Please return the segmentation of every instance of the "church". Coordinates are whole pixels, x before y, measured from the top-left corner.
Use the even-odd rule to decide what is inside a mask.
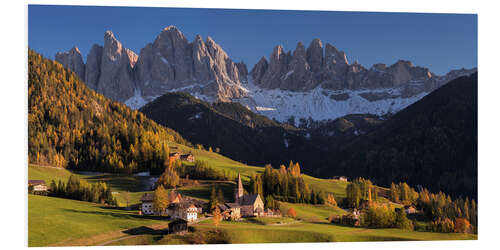
[[[244,194],[244,190],[241,179],[241,175],[238,174],[237,186],[235,188],[234,193],[235,199],[233,203],[226,203],[225,205],[230,209],[234,211],[239,210],[241,217],[245,217],[262,216],[264,215],[264,204],[262,199],[259,194]]]

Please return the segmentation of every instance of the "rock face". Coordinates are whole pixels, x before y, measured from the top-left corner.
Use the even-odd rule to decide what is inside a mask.
[[[72,49],[67,52],[58,52],[55,56],[55,60],[59,62],[67,68],[71,70],[77,74],[81,80],[85,80],[85,65],[82,58],[81,54],[78,48],[77,47],[73,47]]]
[[[203,41],[202,37],[198,35],[191,44],[175,26],[169,26],[160,33],[153,43],[147,45],[141,50],[136,67],[136,82],[143,95],[149,97],[154,96],[158,96],[168,91],[181,90],[199,94],[213,100],[229,101],[233,98],[239,98],[245,94],[244,90],[240,88],[241,84],[240,74],[239,70],[245,70],[242,74],[246,77],[246,67],[236,65],[224,51],[211,37],[207,37],[206,41]]]
[[[294,51],[285,51],[281,45],[275,46],[269,59],[262,57],[249,72],[246,65],[242,62],[235,63],[220,46],[209,36],[205,40],[198,34],[191,43],[178,28],[169,26],[162,30],[152,43],[148,43],[140,52],[138,56],[119,42],[111,31],[105,31],[103,45],[94,44],[89,53],[85,65],[79,50],[75,47],[68,52],[56,53],[56,60],[75,72],[91,88],[114,100],[122,102],[135,109],[139,108],[158,97],[168,92],[186,92],[206,101],[240,102],[253,111],[281,121],[286,121],[290,117],[319,120],[332,119],[353,113],[367,113],[380,115],[397,112],[453,79],[476,72],[478,69],[463,69],[451,71],[443,76],[435,75],[426,68],[417,66],[408,61],[400,60],[389,66],[381,63],[375,64],[368,69],[357,62],[349,63],[345,52],[339,50],[329,43],[323,44],[320,39],[313,39],[307,47],[299,41]]]
[[[205,42],[199,34],[191,44],[175,26],[169,26],[162,31],[153,42],[146,45],[140,52],[139,56],[122,45],[110,30],[105,32],[103,46],[95,44],[90,51],[85,66],[79,52],[72,51],[57,54],[58,61],[76,72],[82,68],[81,78],[91,88],[116,101],[124,102],[133,108],[137,108],[166,92],[180,90],[196,94],[211,101],[229,101],[234,98],[239,98],[246,95],[246,91],[241,85],[246,78],[248,73],[245,63],[234,63],[220,46],[209,36]]]
[[[97,91],[114,100],[120,101],[124,101],[128,98],[134,95],[135,86],[132,68],[138,58],[133,52],[123,47],[121,43],[117,40],[111,31],[106,31],[104,37],[104,45],[102,51],[100,76],[97,85]]]
[[[436,76],[426,68],[415,66],[409,61],[400,60],[392,65],[376,64],[369,69],[356,62],[349,64],[345,52],[340,51],[328,42],[324,48],[320,39],[313,39],[306,50],[300,41],[294,52],[285,52],[282,46],[276,46],[270,56],[269,67],[265,58],[261,59],[254,67],[251,72],[254,80],[254,84],[261,88],[268,89],[277,89],[293,91],[309,91],[317,87],[332,90],[357,90],[387,88],[402,88],[403,95],[410,96],[426,91],[431,91],[452,79]],[[420,84],[420,87],[408,86]]]
[[[103,47],[99,45],[95,44],[94,44],[91,49],[87,57],[87,61],[85,71],[85,77],[84,79],[87,85],[91,88],[95,90],[97,90],[97,86],[100,76],[101,68],[101,64],[103,49]]]

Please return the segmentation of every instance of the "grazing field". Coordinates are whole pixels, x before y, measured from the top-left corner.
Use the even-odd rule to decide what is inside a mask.
[[[99,204],[44,196],[28,195],[28,242],[29,246],[45,246],[62,242],[67,242],[63,245],[71,245],[73,240],[103,233],[131,228],[146,225],[156,224],[164,222],[158,219],[139,216],[136,211],[127,211],[103,207]],[[82,243],[91,245],[98,242],[82,242]]]
[[[342,215],[348,213],[343,209],[326,205],[316,205],[279,202],[284,212],[293,207],[297,214],[297,218],[255,218],[240,222],[222,222],[216,233],[210,219],[192,226],[193,231],[185,235],[167,235],[163,233],[169,222],[160,218],[139,216],[137,210],[128,211],[121,209],[110,208],[92,203],[49,197],[28,195],[29,234],[28,239],[29,246],[68,245],[139,245],[164,244],[249,243],[312,242],[357,241],[426,240],[477,239],[477,235],[465,234],[420,232],[395,229],[372,229],[341,226],[328,223],[329,215]],[[66,181],[72,173],[89,182],[105,181],[111,188],[121,207],[126,205],[126,191],[130,194],[129,203],[137,208],[140,198],[149,188],[146,181],[149,177],[142,177],[101,173],[76,173],[66,169],[29,165],[28,178],[45,180],[49,184],[52,179]],[[240,172],[243,179],[248,181],[252,174],[263,171],[262,167],[248,166],[215,153],[188,148],[183,149],[181,144],[171,151],[191,152],[198,159],[205,160],[215,168]],[[209,199],[212,186],[214,183],[221,188],[227,201],[233,201],[234,184],[229,182],[220,182],[200,181],[200,185],[180,187],[176,190],[183,195],[205,200]],[[333,194],[338,202],[345,197],[345,190],[348,182],[315,178],[303,174],[305,182],[313,189]],[[131,234],[126,232],[132,229],[140,229],[147,233]],[[379,197],[379,202],[388,202],[386,199]]]
[[[316,205],[296,203],[292,203],[280,202],[280,206],[282,210],[287,211],[291,207],[293,207],[297,214],[297,218],[305,221],[318,222],[327,222],[330,215],[343,215],[348,213],[346,211],[338,207],[334,207],[327,205]]]
[[[114,242],[113,245],[142,244],[147,242],[147,244],[201,244],[224,243],[280,243],[303,242],[343,242],[366,241],[391,241],[444,240],[473,240],[477,239],[477,235],[449,233],[451,234],[423,232],[417,232],[398,229],[371,229],[340,226],[322,222],[300,222],[295,224],[275,225],[268,225],[257,223],[253,221],[243,222],[221,222],[216,233],[214,226],[209,222],[205,222],[194,225],[193,232],[183,235],[166,235],[162,236],[154,235],[143,235],[137,238]]]

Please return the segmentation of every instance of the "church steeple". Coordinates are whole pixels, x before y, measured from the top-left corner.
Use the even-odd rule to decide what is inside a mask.
[[[241,179],[241,176],[239,172],[238,175],[237,188],[236,186],[234,194],[235,194],[235,203],[240,203],[242,202],[242,198],[244,194],[244,191]]]

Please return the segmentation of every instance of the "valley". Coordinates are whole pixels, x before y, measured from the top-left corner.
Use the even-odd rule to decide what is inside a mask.
[[[345,52],[316,38],[306,47],[299,41],[295,49],[286,51],[282,45],[275,46],[269,58],[263,57],[249,71],[245,63],[234,61],[212,37],[196,35],[191,42],[176,26],[167,26],[137,54],[128,48],[109,30],[104,33],[103,45],[94,44],[84,60],[78,48],[56,54],[54,61],[29,48],[28,53],[28,243],[29,247],[50,246],[141,245],[379,241],[424,240],[477,240],[477,69],[459,69],[440,76],[407,60],[399,60],[391,65],[377,63],[367,69],[356,61],[349,63]]]

